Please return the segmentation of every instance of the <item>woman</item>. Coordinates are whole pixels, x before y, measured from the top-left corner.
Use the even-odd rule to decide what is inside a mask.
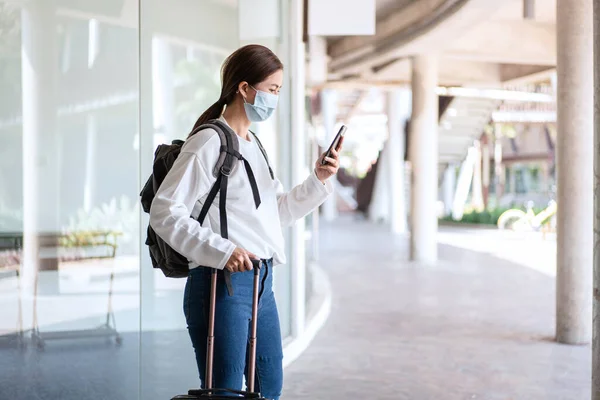
[[[220,98],[200,116],[195,127],[217,118],[228,125],[238,136],[240,153],[249,163],[254,173],[261,200],[260,206],[256,207],[248,177],[244,168],[237,168],[230,174],[227,195],[228,239],[221,238],[218,201],[211,205],[203,227],[196,220],[211,188],[216,179],[211,172],[219,156],[220,138],[214,129],[204,129],[190,136],[182,147],[181,152],[156,194],[150,212],[150,224],[157,234],[172,247],[191,261],[184,296],[184,311],[192,344],[195,350],[200,379],[204,380],[206,358],[207,314],[211,268],[230,270],[233,295],[228,294],[223,279],[219,279],[217,294],[214,351],[213,387],[241,389],[246,366],[246,356],[252,300],[253,276],[251,259],[265,260],[260,272],[262,285],[259,303],[257,337],[257,356],[255,388],[266,398],[279,399],[283,385],[282,344],[278,314],[272,287],[272,268],[286,262],[282,228],[305,216],[324,202],[333,189],[328,179],[338,172],[338,155],[335,151],[324,166],[318,161],[314,170],[304,182],[286,193],[278,180],[271,177],[268,165],[254,137],[249,131],[249,124],[266,120],[275,110],[283,78],[283,65],[276,55],[262,45],[248,45],[237,50],[227,58],[222,69],[222,88]]]

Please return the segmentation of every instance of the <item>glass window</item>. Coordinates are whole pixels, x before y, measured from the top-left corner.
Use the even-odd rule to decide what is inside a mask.
[[[141,106],[141,180],[145,181],[151,172],[152,161],[156,145],[186,138],[200,114],[219,98],[221,89],[220,74],[221,66],[226,57],[239,47],[237,1],[177,1],[166,13],[164,2],[156,0],[144,0],[141,4],[141,58],[140,69],[142,101]],[[160,270],[153,270],[146,246],[142,245],[141,293],[141,398],[171,398],[178,387],[183,394],[188,388],[199,387],[199,380],[193,349],[187,330],[183,309],[183,295],[186,279],[166,278]],[[143,215],[143,227],[148,225],[147,215]]]
[[[172,0],[166,8],[164,1],[33,0],[26,2],[0,0],[0,229],[0,369],[3,373],[0,398],[37,398],[42,391],[47,398],[68,400],[91,397],[118,399],[165,399],[200,384],[182,307],[184,279],[169,279],[152,267],[145,242],[148,216],[140,210],[139,192],[151,172],[154,151],[157,145],[186,137],[199,115],[220,97],[220,68],[225,58],[241,45],[250,42],[268,45],[288,65],[287,40],[281,25],[281,15],[287,12],[286,0],[261,1],[259,5],[243,0]],[[289,69],[286,74],[277,117],[256,127],[280,179],[290,190],[289,101]],[[291,266],[282,266],[276,270],[276,289],[284,337],[291,333]],[[268,24],[242,24],[240,16],[248,7],[268,20]],[[291,265],[291,245],[288,241],[288,259]]]
[[[0,150],[0,339],[8,346],[0,346],[0,370],[9,371],[8,384],[0,384],[0,398],[38,398],[42,389],[45,397],[66,399],[66,393],[75,397],[136,398],[139,392],[139,220],[138,194],[139,170],[138,122],[139,118],[137,6],[129,7],[128,13],[120,13],[117,6],[98,7],[95,1],[62,2],[36,0],[27,2],[0,1],[0,135],[3,144]]]

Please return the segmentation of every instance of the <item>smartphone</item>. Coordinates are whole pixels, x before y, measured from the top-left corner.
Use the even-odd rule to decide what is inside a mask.
[[[334,139],[330,145],[325,155],[321,161],[321,165],[325,165],[328,163],[325,159],[326,157],[330,157],[333,149],[339,150],[339,147],[340,141],[344,136],[347,129],[346,125],[342,125],[340,129],[336,135]]]

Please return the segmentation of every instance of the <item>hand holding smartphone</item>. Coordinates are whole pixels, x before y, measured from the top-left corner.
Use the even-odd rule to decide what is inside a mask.
[[[325,154],[325,155],[321,160],[321,165],[325,165],[328,163],[326,160],[327,157],[331,157],[333,148],[337,151],[339,151],[341,147],[341,144],[345,135],[347,128],[345,125],[342,125],[340,129],[333,140]]]

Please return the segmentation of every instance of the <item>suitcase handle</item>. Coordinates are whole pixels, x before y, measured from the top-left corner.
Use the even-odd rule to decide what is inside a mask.
[[[256,393],[238,390],[228,389],[193,389],[188,391],[188,395],[191,396],[215,395],[222,393],[231,393],[244,396],[243,399],[259,399],[260,395]]]
[[[262,265],[262,260],[252,260],[254,273],[253,288],[252,318],[251,321],[251,330],[249,340],[249,344],[250,348],[248,364],[248,379],[247,386],[249,392],[254,392],[256,359],[256,349],[257,327],[257,319],[259,295],[259,291],[260,269]]]
[[[264,260],[252,260],[254,274],[252,311],[251,328],[249,340],[249,344],[250,348],[248,364],[248,392],[253,393],[255,380],[256,354],[257,321],[260,278],[260,270]],[[211,270],[211,284],[210,297],[207,344],[205,390],[211,391],[212,389],[214,350],[214,329],[217,283],[217,269]],[[222,391],[222,389],[213,389],[215,390]]]

